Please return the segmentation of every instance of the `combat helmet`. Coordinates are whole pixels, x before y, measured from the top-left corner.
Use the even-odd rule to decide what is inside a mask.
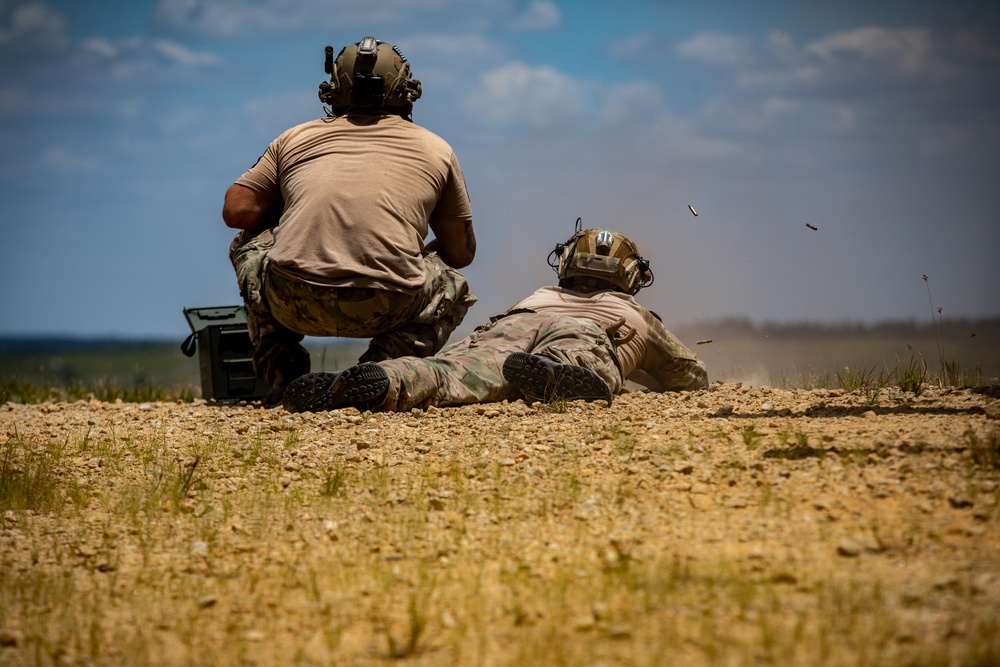
[[[330,80],[319,85],[318,98],[328,106],[328,113],[339,117],[351,109],[381,109],[410,119],[413,103],[422,95],[421,81],[412,78],[409,64],[398,47],[378,40],[374,37],[366,36],[358,42],[343,48],[334,60],[332,46],[325,47],[325,70],[330,76]]]
[[[597,228],[582,230],[582,218],[577,218],[575,234],[564,243],[557,244],[549,256],[548,263],[557,273],[560,286],[571,288],[602,289],[613,287],[632,295],[653,283],[653,275],[648,261],[640,256],[636,245],[630,239],[614,230]]]

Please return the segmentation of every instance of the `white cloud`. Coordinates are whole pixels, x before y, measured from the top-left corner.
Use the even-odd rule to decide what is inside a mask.
[[[655,44],[656,39],[652,33],[645,32],[629,35],[622,38],[616,39],[608,45],[608,52],[613,59],[625,61],[648,57],[649,51]]]
[[[550,67],[533,67],[517,62],[489,71],[481,76],[479,83],[466,98],[465,104],[485,124],[498,127],[523,125],[538,128],[561,125],[570,117],[581,115],[590,103],[593,85],[573,78]]]
[[[172,41],[142,37],[116,39],[96,38],[81,42],[81,51],[91,59],[84,62],[89,78],[99,78],[103,75],[114,80],[134,80],[140,77],[155,76],[161,78],[174,76],[220,65],[222,61],[213,53],[194,50]]]
[[[907,73],[914,73],[927,63],[932,51],[931,33],[929,29],[887,29],[879,27],[864,27],[852,31],[835,34],[807,45],[806,53],[816,56],[826,63],[834,62],[839,55],[854,55],[866,60],[898,68]]]
[[[695,124],[687,120],[662,114],[651,126],[648,131],[643,133],[643,149],[654,155],[663,154],[674,164],[688,160],[705,161],[723,157],[734,158],[739,150],[739,143],[700,132]]]
[[[732,155],[737,148],[733,142],[708,135],[699,130],[697,121],[676,116],[668,108],[662,90],[647,82],[631,82],[607,88],[604,94],[600,122],[593,127],[593,139],[598,142],[605,160],[613,156],[623,164],[642,165],[673,163],[686,160],[706,160],[722,155]],[[638,167],[641,172],[646,167]]]
[[[272,2],[209,0],[160,0],[155,11],[156,18],[172,28],[216,36],[237,37],[264,32],[288,32],[308,25],[327,24],[337,15],[350,12],[349,3],[329,2],[325,8],[318,2],[287,0]]]
[[[462,65],[466,65],[470,62],[481,61],[498,57],[502,50],[496,43],[478,34],[471,33],[463,34],[436,34],[424,34],[406,37],[399,45],[410,60],[411,51],[422,58],[452,62]],[[415,68],[420,63],[414,63]]]
[[[648,117],[651,112],[656,112],[664,108],[664,97],[662,91],[651,83],[637,81],[613,87],[608,92],[605,98],[604,107],[601,117],[603,121],[614,124],[634,122],[637,117]]]
[[[737,78],[737,83],[740,88],[747,91],[760,90],[768,91],[775,90],[783,90],[815,84],[821,80],[821,69],[813,65],[801,65],[796,67],[778,68],[741,73]]]
[[[62,43],[66,36],[66,19],[60,14],[53,11],[41,3],[34,2],[17,6],[8,12],[6,6],[0,5],[0,46],[20,42],[31,42],[37,45],[50,45],[54,43]]]
[[[171,61],[180,65],[188,67],[197,67],[214,66],[220,64],[220,59],[214,54],[207,52],[198,52],[187,48],[177,43],[159,39],[151,42],[152,48]]]
[[[96,171],[100,168],[100,164],[98,160],[91,156],[78,154],[61,147],[49,147],[42,152],[40,158],[43,165],[49,167],[69,171],[79,171],[92,172]]]
[[[511,20],[510,27],[515,30],[526,31],[537,31],[554,29],[561,26],[561,13],[558,7],[554,3],[547,0],[532,0],[523,12]]]
[[[680,57],[700,63],[712,65],[735,66],[746,65],[752,56],[751,43],[750,39],[727,34],[711,32],[703,32],[677,44],[674,49]]]
[[[352,31],[365,30],[438,28],[445,19],[451,25],[477,26],[481,29],[498,26],[504,21],[509,22],[517,7],[513,0],[494,0],[488,3],[472,3],[465,0],[381,0],[377,4],[355,0],[159,0],[155,10],[157,20],[174,30],[220,37],[247,37],[274,34],[289,34],[311,30]],[[537,0],[522,17],[538,25],[550,22],[553,8],[548,1]]]
[[[480,72],[503,59],[504,50],[498,43],[475,33],[453,34],[429,33],[406,37],[398,43],[410,61],[413,69],[413,76],[423,83],[425,94],[432,97],[444,92],[450,96],[464,94],[468,89],[469,83],[478,76],[470,71]],[[422,108],[426,102],[419,102]]]
[[[118,54],[119,50],[111,41],[101,38],[94,38],[82,42],[81,47],[84,51],[89,52],[104,58],[113,58]]]

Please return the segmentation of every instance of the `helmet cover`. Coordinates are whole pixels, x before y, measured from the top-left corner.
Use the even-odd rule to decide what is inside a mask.
[[[330,81],[321,83],[319,87],[319,99],[329,106],[334,115],[341,115],[352,109],[380,109],[409,118],[412,112],[413,102],[421,96],[422,90],[420,81],[412,78],[409,63],[397,47],[369,36],[360,41],[343,48],[334,60],[332,56],[332,47],[326,47],[326,70],[330,75]]]
[[[639,255],[637,247],[631,240],[614,230],[594,228],[585,230],[579,230],[564,244],[557,245],[553,253],[558,256],[558,265],[550,263],[556,271],[560,282],[581,278],[601,280],[629,294],[635,295],[639,290],[652,284],[653,276],[648,262]]]

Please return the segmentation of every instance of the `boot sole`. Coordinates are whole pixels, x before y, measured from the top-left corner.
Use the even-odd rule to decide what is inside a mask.
[[[505,379],[530,398],[547,402],[558,400],[606,401],[610,407],[613,398],[609,387],[598,375],[589,369],[569,364],[561,364],[541,356],[518,352],[508,356],[503,365],[503,374]]]
[[[338,373],[320,372],[308,374],[298,378],[287,386],[283,399],[283,407],[290,412],[316,412],[327,411],[344,407],[355,407],[362,411],[375,408],[382,402],[388,390],[389,384],[388,376],[383,369],[375,364],[360,364]]]

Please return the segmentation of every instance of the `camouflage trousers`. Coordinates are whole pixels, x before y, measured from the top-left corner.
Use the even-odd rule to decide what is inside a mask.
[[[578,365],[594,371],[618,394],[624,382],[610,340],[604,329],[596,323],[565,316],[530,312],[515,312],[495,318],[490,324],[478,328],[468,337],[450,345],[433,357],[420,359],[409,357],[379,362],[389,376],[389,391],[380,409],[392,411],[404,411],[432,406],[454,406],[466,404],[515,400],[522,397],[503,377],[502,368],[505,359],[513,352],[526,352],[547,357],[561,363]]]
[[[254,349],[254,364],[257,375],[274,385],[283,385],[310,370],[308,351],[300,344],[305,336],[371,338],[369,347],[359,360],[376,362],[403,356],[426,357],[439,352],[476,300],[463,274],[447,265],[433,252],[424,257],[425,280],[420,289],[412,293],[366,288],[346,288],[316,285],[301,282],[269,267],[266,257],[274,242],[270,229],[258,232],[240,232],[231,244],[230,255],[246,307],[249,333]]]

